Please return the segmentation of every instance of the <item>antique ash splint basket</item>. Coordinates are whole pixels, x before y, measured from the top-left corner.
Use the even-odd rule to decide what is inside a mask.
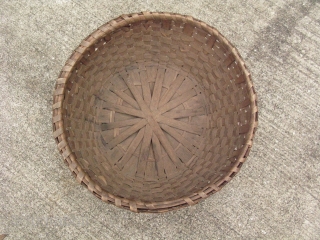
[[[143,12],[143,13],[124,15],[109,22],[88,36],[73,53],[64,66],[56,83],[54,94],[53,115],[54,138],[63,157],[77,180],[87,187],[96,196],[104,201],[135,212],[162,212],[195,204],[219,190],[235,176],[248,156],[257,124],[257,112],[256,97],[249,72],[238,52],[217,30],[194,18],[176,14]]]

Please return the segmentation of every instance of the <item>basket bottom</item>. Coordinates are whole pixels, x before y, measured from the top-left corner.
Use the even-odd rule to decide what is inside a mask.
[[[97,159],[104,159],[101,163],[97,162],[95,166],[90,165],[89,176],[98,181],[103,189],[117,196],[144,201],[159,201],[175,199],[191,194],[198,188],[208,185],[208,180],[194,173],[192,169],[203,156],[204,152],[205,140],[206,111],[207,105],[202,88],[190,74],[158,64],[152,64],[134,65],[126,68],[110,77],[96,96],[96,118],[100,129],[96,134],[96,140],[100,150]]]

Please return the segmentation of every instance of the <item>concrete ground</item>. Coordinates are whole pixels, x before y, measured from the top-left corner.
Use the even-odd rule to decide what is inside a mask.
[[[168,1],[133,0],[121,1],[99,0],[95,1],[85,0],[41,0],[17,1],[0,1],[0,182],[0,234],[8,234],[6,239],[210,239],[320,239],[320,233],[320,38],[320,1],[292,0],[196,1]],[[135,214],[102,202],[75,181],[59,154],[52,136],[51,114],[52,92],[57,75],[73,49],[90,33],[102,24],[123,13],[138,12],[144,10],[174,12],[191,15],[204,21],[219,29],[239,50],[252,73],[259,100],[259,127],[250,156],[240,172],[223,190],[195,206],[163,214]]]

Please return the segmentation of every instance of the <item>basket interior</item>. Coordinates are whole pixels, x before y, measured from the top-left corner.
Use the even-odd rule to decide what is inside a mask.
[[[106,34],[99,36],[91,46],[85,46],[91,40],[93,35],[89,36],[81,45],[85,47],[81,55],[81,59],[75,63],[69,74],[65,88],[62,108],[64,129],[69,146],[84,174],[90,179],[89,188],[104,192],[121,199],[145,203],[173,201],[180,199],[192,199],[196,192],[206,196],[209,188],[219,188],[238,171],[242,163],[239,159],[247,151],[248,142],[252,136],[252,126],[255,121],[254,102],[252,87],[242,62],[234,48],[214,28],[210,31],[197,22],[175,18],[169,19],[145,19],[137,18],[122,24]]]

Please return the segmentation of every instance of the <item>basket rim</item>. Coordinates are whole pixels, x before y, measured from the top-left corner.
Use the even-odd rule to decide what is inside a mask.
[[[70,170],[75,176],[77,181],[88,188],[95,196],[104,201],[135,212],[164,212],[195,204],[218,191],[236,175],[247,158],[253,143],[253,138],[258,125],[258,118],[257,98],[249,71],[237,49],[215,28],[191,16],[174,13],[154,12],[139,12],[141,13],[124,14],[106,23],[93,32],[81,42],[68,59],[62,69],[56,82],[55,89],[53,93],[53,114],[52,118],[53,128],[53,136],[58,146],[59,151],[63,157]],[[118,197],[101,189],[101,187],[86,174],[78,163],[75,154],[72,152],[67,139],[63,123],[63,108],[64,94],[67,82],[73,69],[78,63],[86,51],[88,49],[100,39],[118,29],[132,23],[148,19],[161,20],[178,20],[202,28],[210,34],[214,35],[230,49],[241,68],[245,76],[245,81],[247,85],[250,98],[251,108],[251,120],[249,124],[249,129],[246,135],[246,141],[231,170],[222,178],[216,182],[208,184],[206,187],[188,196],[174,200],[157,202],[145,202],[126,199]]]

